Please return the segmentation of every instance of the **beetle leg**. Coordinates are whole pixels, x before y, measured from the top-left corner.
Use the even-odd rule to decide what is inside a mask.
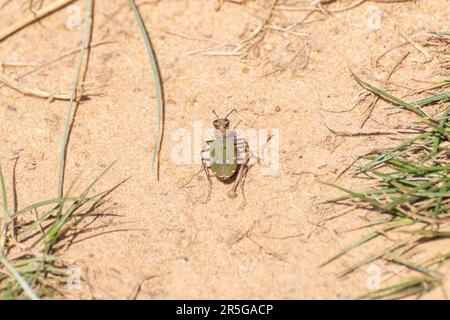
[[[243,198],[244,205],[244,207],[247,203],[244,190],[245,180],[248,173],[248,171],[250,167],[247,165],[246,165],[243,173],[243,177],[240,186]]]
[[[203,148],[200,152],[200,155],[202,166],[199,171],[192,176],[185,184],[183,184],[181,188],[184,188],[190,184],[195,177],[196,177],[204,171],[207,166],[205,162],[205,160],[202,156],[203,152],[207,151],[207,148]],[[208,145],[211,142],[207,141]]]
[[[236,190],[241,180],[244,167],[242,166],[239,171],[238,176],[231,189],[227,192],[229,198],[235,198],[237,195]]]
[[[204,169],[202,166],[198,172],[193,175],[192,176],[187,182],[180,187],[180,189],[185,188],[192,182],[194,178],[198,176]]]
[[[207,149],[207,148],[201,150],[202,168],[201,170],[205,171],[206,176],[208,181],[208,193],[206,199],[203,203],[207,203],[209,201],[211,193],[212,187],[212,183],[211,178],[209,174],[209,168],[202,155]],[[208,145],[210,145],[210,143],[208,140]]]
[[[245,140],[245,148],[246,162],[244,166],[244,169],[241,184],[241,190],[243,198],[243,205],[245,206],[247,203],[244,190],[245,180],[247,176],[249,170],[251,166],[249,165],[250,157],[250,151],[248,143]]]
[[[240,167],[239,171],[238,176],[231,189],[229,190],[228,195],[231,198],[235,198],[237,195],[236,190],[240,183],[244,181],[242,180],[245,179],[246,174],[248,170],[249,157],[248,156],[248,143],[244,141],[245,146],[244,155],[245,157],[244,162]],[[242,184],[241,187],[242,189]]]
[[[212,184],[211,177],[210,177],[208,168],[204,163],[203,165],[203,169],[205,172],[208,182],[208,193],[205,201],[203,202],[206,203],[209,201],[211,193],[212,188]]]

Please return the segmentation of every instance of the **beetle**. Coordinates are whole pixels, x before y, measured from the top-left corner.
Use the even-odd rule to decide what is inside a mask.
[[[214,139],[206,141],[208,146],[202,150],[202,155],[209,152],[209,157],[202,156],[202,169],[205,173],[209,184],[207,197],[205,203],[209,200],[211,194],[212,186],[211,176],[208,170],[211,170],[214,176],[220,181],[224,183],[234,183],[227,194],[229,198],[235,198],[237,194],[236,190],[240,184],[242,192],[245,202],[245,197],[243,189],[244,183],[249,167],[249,147],[247,142],[244,138],[239,138],[234,130],[230,130],[230,120],[227,118],[234,112],[238,112],[234,108],[223,118],[219,117],[215,111],[213,112],[217,118],[213,121],[214,131]]]

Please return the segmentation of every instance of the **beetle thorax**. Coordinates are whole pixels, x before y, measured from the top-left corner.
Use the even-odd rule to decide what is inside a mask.
[[[216,129],[220,131],[223,137],[225,134],[227,129],[229,128],[230,122],[228,119],[218,119],[214,121],[213,124],[215,128]]]

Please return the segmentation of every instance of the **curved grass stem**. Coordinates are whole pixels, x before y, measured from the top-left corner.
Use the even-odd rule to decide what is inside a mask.
[[[80,56],[76,70],[68,108],[64,128],[63,138],[61,144],[61,149],[58,174],[58,198],[63,199],[64,187],[64,174],[67,150],[70,133],[70,128],[74,119],[73,111],[77,98],[77,92],[80,80],[82,69],[85,53],[89,46],[92,17],[93,0],[86,0],[86,12],[83,30],[83,35],[82,46],[80,50]],[[60,214],[62,209],[60,206],[59,212]]]
[[[152,167],[157,169],[157,178],[159,181],[159,169],[160,153],[162,141],[162,128],[161,124],[163,115],[164,106],[163,101],[163,90],[162,81],[158,64],[156,56],[148,33],[138,9],[136,5],[134,0],[130,0],[130,4],[135,16],[135,18],[141,33],[151,65],[154,79],[154,83],[156,91],[157,105],[157,129],[155,142],[153,152]]]

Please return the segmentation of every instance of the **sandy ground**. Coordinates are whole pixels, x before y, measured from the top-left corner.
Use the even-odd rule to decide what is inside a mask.
[[[332,113],[350,109],[361,90],[349,73],[350,66],[369,82],[380,84],[393,66],[408,50],[412,52],[392,77],[392,83],[422,86],[410,79],[433,81],[441,79],[422,54],[409,45],[391,51],[376,64],[376,58],[403,41],[399,33],[413,34],[423,30],[449,30],[449,0],[428,0],[394,4],[366,3],[352,10],[325,16],[316,12],[290,34],[269,29],[259,55],[245,60],[231,56],[211,56],[187,53],[213,46],[212,41],[238,43],[250,33],[264,17],[263,1],[254,1],[245,6],[227,2],[219,12],[214,11],[215,1],[195,0],[146,1],[140,8],[159,58],[166,95],[166,122],[161,157],[161,175],[159,183],[151,166],[152,147],[156,127],[155,96],[148,60],[133,15],[125,1],[99,1],[95,5],[93,42],[115,41],[92,49],[85,87],[101,94],[81,103],[78,109],[69,147],[66,179],[67,185],[81,174],[80,189],[108,164],[117,159],[117,163],[96,190],[105,190],[127,178],[132,177],[113,192],[101,210],[121,217],[104,217],[94,222],[95,230],[78,236],[64,255],[70,265],[79,267],[83,281],[80,288],[67,291],[67,297],[93,299],[114,298],[164,299],[173,298],[279,298],[283,299],[352,298],[367,291],[368,271],[364,268],[343,279],[336,277],[339,272],[390,242],[382,238],[320,269],[319,264],[368,231],[343,232],[363,224],[362,216],[377,217],[374,213],[355,211],[317,226],[318,222],[341,213],[344,207],[319,204],[341,193],[319,182],[332,180],[358,156],[376,147],[392,146],[398,142],[387,136],[339,137],[330,132],[325,125],[338,130],[358,130],[364,107],[357,107],[352,112]],[[242,206],[242,197],[228,200],[226,193],[229,187],[214,179],[211,199],[206,205],[197,200],[207,193],[207,180],[201,175],[187,187],[182,187],[199,169],[199,164],[183,165],[172,163],[171,153],[176,142],[170,138],[179,127],[191,130],[197,120],[207,129],[214,119],[212,109],[224,114],[236,107],[255,129],[280,129],[280,168],[275,175],[264,176],[257,165],[250,170],[245,186],[247,205]],[[14,157],[19,155],[18,182],[19,206],[56,196],[59,149],[67,103],[28,97],[3,86],[0,90],[0,160],[9,179]],[[64,8],[0,43],[0,62],[39,63],[77,48],[81,43],[81,30],[68,28],[66,22],[71,13]],[[54,92],[69,91],[78,55],[73,55],[22,79],[24,83]],[[380,102],[365,129],[382,129],[406,126],[417,118]],[[27,14],[27,1],[9,1],[1,0],[0,30]],[[307,12],[275,10],[273,24],[287,26],[303,18]],[[347,187],[363,190],[371,181],[353,179],[347,173],[338,182]],[[368,23],[373,6],[382,12],[381,29],[369,30]],[[27,67],[5,66],[4,73],[13,76],[23,73]],[[393,92],[401,96],[409,92],[406,88],[392,85]],[[444,298],[442,291],[438,290],[426,297]],[[351,1],[343,1],[337,8],[345,8]],[[235,124],[239,119],[234,115],[231,119]],[[384,276],[388,272],[379,264]],[[84,11],[84,2],[77,3]]]

